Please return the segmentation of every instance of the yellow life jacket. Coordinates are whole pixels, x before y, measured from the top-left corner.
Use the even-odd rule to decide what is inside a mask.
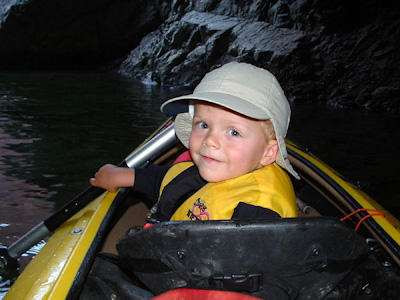
[[[282,217],[297,217],[297,208],[293,186],[288,175],[275,163],[236,178],[214,183],[207,183],[179,206],[172,216],[170,220],[214,220],[231,219],[234,210],[240,202],[269,209],[276,212]],[[193,162],[180,162],[171,167],[163,179],[160,190],[160,197],[165,187],[175,178],[184,171],[193,166]]]

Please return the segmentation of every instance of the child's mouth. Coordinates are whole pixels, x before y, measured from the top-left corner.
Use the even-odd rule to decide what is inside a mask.
[[[205,162],[210,163],[219,163],[220,161],[208,156],[202,155],[201,156],[202,158]]]

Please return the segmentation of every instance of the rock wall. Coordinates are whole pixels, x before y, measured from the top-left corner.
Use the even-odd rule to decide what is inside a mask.
[[[280,81],[290,101],[297,102],[325,102],[336,106],[400,112],[400,12],[400,2],[396,0],[291,0],[221,0],[187,0],[95,1],[83,0],[68,1],[40,0],[22,1],[0,0],[0,66],[51,67],[63,68],[73,66],[97,67],[104,66],[148,83],[193,88],[207,72],[219,65],[231,61],[244,61],[269,69]]]
[[[400,103],[399,64],[400,47],[399,5],[394,1],[329,1],[309,0],[287,1],[205,1],[173,1],[169,16],[159,29],[146,36],[121,65],[119,71],[136,77],[144,81],[167,85],[194,87],[207,71],[217,66],[230,61],[244,61],[268,69],[278,77],[290,101],[315,102],[327,102],[332,105],[343,107],[355,107],[399,112]]]

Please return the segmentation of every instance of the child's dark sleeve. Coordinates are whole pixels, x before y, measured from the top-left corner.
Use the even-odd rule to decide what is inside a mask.
[[[143,168],[135,169],[135,183],[131,190],[136,191],[144,195],[147,199],[153,203],[156,203],[158,200],[160,187],[163,179],[169,168],[169,166],[150,165],[149,167]]]
[[[272,210],[258,206],[255,206],[242,202],[241,201],[235,209],[233,214],[232,219],[272,219],[281,218],[279,214],[276,212]]]

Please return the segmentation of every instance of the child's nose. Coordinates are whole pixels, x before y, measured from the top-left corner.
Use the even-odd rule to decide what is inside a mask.
[[[219,141],[218,137],[216,133],[212,131],[210,131],[204,139],[203,141],[203,145],[209,147],[218,148],[219,146]]]

